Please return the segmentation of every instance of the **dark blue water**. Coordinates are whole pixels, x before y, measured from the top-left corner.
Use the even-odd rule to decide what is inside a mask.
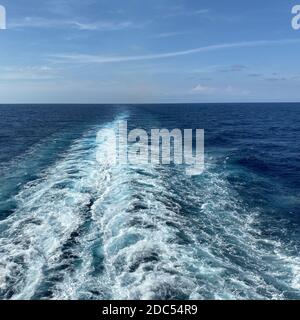
[[[0,105],[0,298],[5,299],[267,299],[300,299],[300,293],[300,182],[300,104],[189,104],[183,105],[121,105],[117,106],[93,105]],[[108,152],[110,145],[96,141],[96,135],[107,128],[114,128],[120,119],[127,120],[130,128],[205,129],[205,171],[201,176],[188,177],[179,166],[130,165],[114,166],[107,158],[107,164],[100,165],[96,160],[96,152]]]

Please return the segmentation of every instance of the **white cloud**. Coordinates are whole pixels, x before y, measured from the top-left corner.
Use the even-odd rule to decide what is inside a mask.
[[[163,33],[160,33],[152,36],[152,38],[166,38],[178,36],[186,34],[186,32],[167,32]]]
[[[80,30],[99,31],[108,31],[121,30],[129,28],[135,25],[130,21],[123,21],[119,22],[115,21],[105,21],[89,22],[85,22],[74,20],[53,19],[49,19],[41,17],[26,17],[22,19],[16,20],[11,22],[8,27],[12,29],[17,28],[63,28],[67,27]]]
[[[173,17],[188,16],[205,15],[209,13],[210,13],[210,9],[200,9],[191,11],[184,8],[180,6],[174,6],[173,8],[169,8],[169,12],[165,15],[165,18],[171,18]]]
[[[192,93],[198,93],[207,94],[211,94],[215,92],[216,92],[217,89],[213,87],[206,86],[201,84],[196,85],[192,90]]]
[[[237,96],[241,96],[250,94],[250,90],[245,90],[233,87],[232,85],[228,85],[224,87],[215,87],[198,84],[190,91],[191,94],[210,95],[222,95]]]
[[[146,60],[152,60],[175,57],[188,55],[197,53],[215,51],[237,48],[254,47],[273,45],[284,45],[296,43],[300,43],[300,38],[293,39],[269,40],[248,41],[233,43],[228,43],[206,46],[188,50],[179,51],[164,53],[143,55],[131,56],[101,56],[97,55],[77,54],[56,54],[50,56],[52,62],[61,63],[96,63],[101,64],[105,63],[124,62]]]
[[[247,66],[239,64],[235,64],[221,70],[220,71],[225,73],[228,72],[239,72],[243,71],[247,69]]]
[[[31,81],[36,80],[51,80],[59,78],[59,76],[56,71],[51,68],[47,66],[28,66],[24,67],[7,67],[0,69],[0,81],[23,81],[27,80]]]

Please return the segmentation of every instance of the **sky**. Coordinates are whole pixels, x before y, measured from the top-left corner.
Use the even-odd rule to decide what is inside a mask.
[[[300,4],[300,0],[250,0],[51,0],[0,0],[0,4],[6,8],[7,30],[0,30],[0,103],[173,103],[196,102],[237,102],[300,101],[300,30],[293,30],[291,23],[293,16],[291,12],[294,5]]]

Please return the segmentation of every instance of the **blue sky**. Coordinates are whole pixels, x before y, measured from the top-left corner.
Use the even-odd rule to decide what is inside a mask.
[[[291,8],[300,1],[276,0],[150,0],[0,0],[0,4],[7,8],[7,30],[0,30],[0,103],[106,103],[181,102],[235,102],[268,101],[300,101],[300,30],[296,31],[291,28]]]

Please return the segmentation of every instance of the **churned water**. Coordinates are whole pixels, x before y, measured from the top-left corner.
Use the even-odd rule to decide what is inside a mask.
[[[187,105],[0,105],[0,299],[300,299],[300,161],[300,104],[194,104]],[[130,128],[205,129],[205,170],[202,175],[189,177],[180,166],[130,165],[113,165],[110,159],[100,165],[96,159],[97,152],[105,152],[112,146],[95,139],[98,133],[108,128],[115,128],[119,119],[126,119]]]

